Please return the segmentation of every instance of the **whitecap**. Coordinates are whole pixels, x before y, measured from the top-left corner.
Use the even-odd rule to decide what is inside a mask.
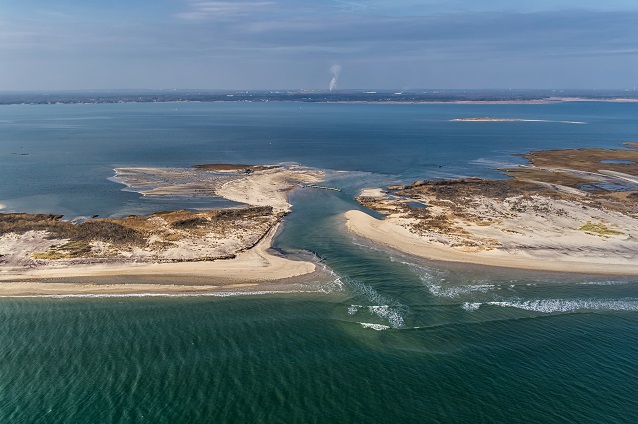
[[[583,282],[578,284],[585,285],[600,285],[604,286],[617,285],[624,285],[629,283],[629,281],[617,281],[612,280],[608,281],[597,281]]]
[[[571,312],[579,310],[598,310],[621,311],[638,311],[638,301],[634,300],[576,300],[554,299],[536,299],[538,300],[518,301],[500,301],[486,302],[486,304],[502,307],[509,307],[526,310],[545,313],[564,312]]]
[[[362,309],[366,310],[370,313],[375,315],[388,321],[388,322],[392,328],[399,328],[405,325],[405,321],[401,311],[401,307],[389,305],[372,305],[368,306],[353,304],[348,307],[348,315],[356,315]]]
[[[437,284],[431,276],[422,276],[421,279],[425,284],[429,292],[433,295],[438,297],[453,298],[458,297],[472,293],[480,292],[481,293],[486,293],[495,287],[495,284],[475,284],[451,286],[446,287],[441,284]]]
[[[403,326],[405,322],[403,317],[400,311],[395,307],[387,305],[380,305],[376,306],[368,306],[369,311],[384,319],[388,320],[389,324],[394,328],[398,328]]]
[[[381,331],[386,330],[391,328],[390,326],[379,324],[372,323],[368,323],[360,322],[359,324],[364,328],[368,328],[373,329],[377,331]]]
[[[480,302],[464,302],[461,307],[465,310],[469,312],[472,312],[477,310],[480,308],[481,304]]]

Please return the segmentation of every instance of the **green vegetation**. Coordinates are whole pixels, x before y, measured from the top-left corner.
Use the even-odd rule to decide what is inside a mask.
[[[91,247],[88,243],[80,241],[71,241],[59,246],[53,246],[48,252],[42,253],[36,253],[32,255],[36,259],[49,259],[51,260],[60,259],[81,257],[91,252]]]
[[[589,221],[578,229],[588,234],[601,236],[606,237],[604,236],[617,235],[621,235],[624,233],[617,231],[613,230],[609,228],[605,225],[601,223],[593,223]]]

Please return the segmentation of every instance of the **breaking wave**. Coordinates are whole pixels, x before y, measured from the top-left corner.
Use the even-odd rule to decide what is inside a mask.
[[[391,328],[390,326],[382,325],[383,324],[368,323],[360,322],[361,326],[364,328],[368,328],[373,329],[377,331],[382,331]]]
[[[167,297],[171,298],[188,297],[221,297],[244,296],[257,295],[278,294],[301,293],[316,293],[318,290],[264,290],[262,291],[237,291],[217,292],[195,293],[110,293],[92,294],[88,293],[82,294],[54,294],[7,296],[0,296],[0,297],[23,298],[51,298],[55,299],[74,298],[126,298]]]
[[[399,328],[404,326],[405,321],[401,311],[398,306],[382,305],[373,305],[369,306],[361,305],[350,305],[348,308],[348,315],[356,315],[361,310],[365,310],[371,314],[375,315],[388,321],[388,322],[392,328]]]
[[[466,302],[462,304],[462,308],[467,311],[471,312],[479,309],[481,305],[481,303],[479,302]]]
[[[579,283],[579,284],[584,285],[599,285],[603,286],[620,285],[624,285],[629,283],[629,281],[617,280],[612,280],[608,281],[595,281]]]
[[[351,287],[355,294],[369,301],[373,305],[350,305],[348,308],[348,313],[353,316],[362,310],[366,310],[369,313],[377,316],[382,319],[387,320],[392,328],[398,328],[404,326],[405,322],[405,315],[407,312],[407,307],[397,302],[392,301],[381,294],[369,285],[352,279],[346,279],[347,283]]]
[[[629,300],[605,300],[595,299],[589,300],[543,299],[519,301],[494,301],[479,303],[473,303],[465,302],[461,307],[465,310],[470,311],[474,311],[485,305],[519,309],[544,313],[569,312],[584,310],[619,311],[638,311],[638,300],[633,299]]]

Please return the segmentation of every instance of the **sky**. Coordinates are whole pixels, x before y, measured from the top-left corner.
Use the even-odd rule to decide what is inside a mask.
[[[239,90],[276,89],[370,89],[609,88],[631,89],[638,84],[638,0],[244,0],[239,1],[165,0],[0,0],[0,90],[132,89],[137,88],[162,89],[189,88]]]

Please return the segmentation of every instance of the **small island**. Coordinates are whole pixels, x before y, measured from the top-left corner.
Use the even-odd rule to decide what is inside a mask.
[[[636,143],[624,143],[628,149],[590,149],[537,151],[522,155],[530,164],[501,170],[509,179],[495,180],[472,178],[416,182],[406,185],[389,187],[386,191],[366,190],[357,200],[363,206],[385,215],[384,219],[377,219],[360,210],[350,210],[345,215],[348,229],[358,235],[400,251],[427,259],[526,269],[601,274],[638,275],[638,152]]]
[[[229,290],[258,291],[283,287],[283,280],[312,273],[316,270],[315,263],[291,260],[269,251],[272,240],[283,217],[292,210],[287,198],[288,192],[299,185],[322,181],[322,172],[296,166],[267,166],[208,164],[185,168],[119,168],[115,170],[115,180],[146,196],[180,195],[185,196],[219,196],[238,204],[219,210],[193,211],[183,210],[160,212],[145,216],[88,219],[81,222],[64,221],[62,216],[49,214],[7,213],[0,214],[0,296],[17,295],[103,294],[204,293]],[[114,278],[122,280],[122,284],[112,284]],[[136,277],[132,284],[126,277]],[[101,279],[110,283],[101,284]]]
[[[539,119],[508,118],[486,117],[468,117],[464,118],[457,118],[449,120],[452,122],[543,122],[547,123],[551,122],[555,123],[574,124],[585,124],[585,122],[577,121],[558,121]]]
[[[532,120],[519,119],[515,118],[506,118],[484,117],[470,117],[468,118],[460,118],[452,119],[453,122],[457,121],[464,122],[528,122]]]

